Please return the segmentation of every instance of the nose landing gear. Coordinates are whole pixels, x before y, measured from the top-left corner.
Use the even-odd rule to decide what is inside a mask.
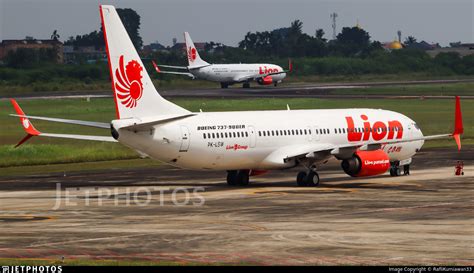
[[[391,163],[390,171],[390,175],[393,176],[410,175],[410,164],[408,164],[401,166],[399,161],[396,161]],[[401,169],[403,166],[403,174]]]

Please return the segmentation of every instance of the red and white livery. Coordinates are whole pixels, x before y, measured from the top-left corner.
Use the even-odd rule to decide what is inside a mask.
[[[289,61],[289,70],[285,70],[281,67],[277,65],[271,64],[210,64],[202,60],[188,32],[184,32],[184,36],[186,45],[186,53],[188,61],[188,66],[181,66],[159,65],[153,62],[155,69],[158,73],[185,75],[195,79],[195,78],[217,82],[220,82],[222,88],[226,88],[230,85],[237,83],[243,83],[243,88],[250,88],[250,81],[255,81],[261,85],[276,85],[281,82],[292,69],[291,61]],[[162,71],[159,67],[171,68],[176,69],[186,70],[186,72],[168,71]]]
[[[463,129],[459,96],[456,97],[454,131],[448,134],[424,136],[415,121],[400,113],[378,109],[287,110],[275,111],[203,112],[193,113],[164,99],[155,89],[113,6],[103,5],[100,9],[106,43],[116,107],[117,118],[109,123],[83,121],[25,115],[16,101],[11,100],[27,136],[17,145],[20,145],[33,136],[40,136],[115,142],[119,142],[147,156],[178,167],[197,170],[227,170],[227,182],[231,185],[245,185],[249,183],[249,176],[264,173],[269,170],[291,168],[302,165],[307,169],[298,173],[296,180],[299,186],[313,186],[319,184],[318,167],[332,158],[340,159],[343,172],[355,177],[381,175],[388,171],[394,176],[400,175],[402,170],[407,174],[413,156],[419,151],[426,140],[450,137],[455,139],[460,150],[461,144],[460,139]],[[29,119],[35,119],[111,129],[112,137],[42,133],[34,128]],[[190,59],[195,58],[194,51],[190,51]]]

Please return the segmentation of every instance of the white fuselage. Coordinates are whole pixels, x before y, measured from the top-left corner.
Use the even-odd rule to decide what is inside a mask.
[[[213,64],[211,65],[194,69],[190,68],[189,71],[192,74],[197,78],[212,81],[226,83],[233,83],[244,82],[248,80],[240,80],[247,77],[248,77],[273,73],[283,71],[282,67],[272,64]],[[274,83],[279,83],[286,77],[286,73],[280,73],[282,74],[271,75],[272,81]]]
[[[116,128],[120,135],[118,140],[125,145],[144,153],[155,159],[183,168],[207,170],[268,169],[281,169],[295,167],[295,162],[286,162],[276,163],[269,159],[275,151],[285,148],[291,151],[291,147],[299,148],[303,146],[330,145],[341,145],[375,140],[382,142],[387,139],[406,140],[417,137],[421,137],[422,133],[413,120],[399,113],[385,110],[367,109],[335,109],[333,110],[296,110],[274,111],[222,112],[197,113],[193,116],[155,126],[153,130],[133,132]],[[411,158],[424,144],[423,140],[384,145],[381,148],[387,153],[391,161],[399,161]],[[363,127],[378,125],[387,128],[393,126],[395,120],[403,128],[402,132],[391,129],[377,129],[377,131],[365,132]],[[352,133],[353,140],[349,140],[349,131],[359,133]],[[348,123],[348,117],[353,121],[353,126]]]

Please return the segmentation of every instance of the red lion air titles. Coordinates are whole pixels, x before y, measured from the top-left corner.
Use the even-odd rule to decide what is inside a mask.
[[[263,69],[260,65],[259,69],[259,73],[260,75],[264,74],[268,74],[275,73],[279,72],[278,68],[270,68],[272,67],[267,68],[267,66],[264,66]]]
[[[360,117],[363,122],[363,130],[360,130],[361,126],[356,128],[354,121],[352,117],[345,117],[347,123],[348,133],[348,141],[368,141],[371,135],[373,140],[378,141],[383,139],[387,136],[387,139],[401,139],[403,135],[403,128],[402,123],[396,120],[388,121],[387,125],[381,121],[377,121],[371,126],[366,115],[361,115]]]

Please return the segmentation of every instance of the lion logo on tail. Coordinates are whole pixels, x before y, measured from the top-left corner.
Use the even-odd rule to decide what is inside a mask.
[[[143,68],[138,61],[134,60],[129,61],[126,66],[124,63],[124,56],[122,55],[119,60],[119,66],[115,72],[116,81],[115,86],[118,98],[123,105],[128,108],[132,108],[136,107],[138,102],[142,96],[143,92],[142,75]]]

